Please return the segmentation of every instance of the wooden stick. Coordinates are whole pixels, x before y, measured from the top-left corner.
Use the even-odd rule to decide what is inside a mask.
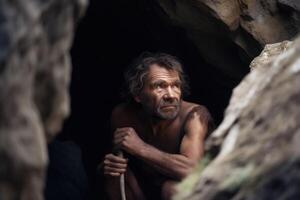
[[[126,196],[125,185],[125,173],[123,173],[122,175],[121,173],[120,180],[120,186],[121,198],[122,200],[126,200]],[[119,151],[118,154],[118,156],[123,158],[124,156],[122,151]]]

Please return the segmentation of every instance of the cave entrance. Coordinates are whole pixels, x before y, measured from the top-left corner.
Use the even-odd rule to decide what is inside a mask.
[[[249,70],[245,69],[243,74],[238,79],[233,79],[218,71],[215,67],[208,64],[198,51],[196,47],[186,34],[185,30],[162,20],[155,14],[160,8],[154,4],[146,5],[144,1],[137,0],[127,1],[116,0],[108,1],[100,1],[92,0],[85,16],[79,25],[71,52],[73,65],[71,89],[71,116],[66,122],[60,138],[74,141],[81,147],[84,163],[90,182],[92,198],[99,192],[95,182],[95,170],[97,165],[102,158],[110,143],[109,128],[110,112],[117,103],[121,102],[120,91],[123,82],[122,73],[131,61],[143,51],[160,52],[168,53],[176,56],[181,60],[190,79],[191,93],[187,100],[205,105],[211,112],[217,125],[221,122],[225,108],[228,104],[232,90]],[[239,54],[233,49],[232,54]]]

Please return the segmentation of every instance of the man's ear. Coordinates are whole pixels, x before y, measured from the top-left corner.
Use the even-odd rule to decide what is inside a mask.
[[[140,97],[138,96],[134,96],[134,100],[138,103],[142,102],[141,101]]]

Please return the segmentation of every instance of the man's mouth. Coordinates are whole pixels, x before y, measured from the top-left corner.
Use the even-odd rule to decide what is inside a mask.
[[[178,106],[176,105],[164,105],[166,106],[162,106],[159,108],[164,109],[174,109]]]

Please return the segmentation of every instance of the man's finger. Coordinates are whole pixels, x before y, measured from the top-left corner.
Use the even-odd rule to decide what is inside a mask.
[[[114,167],[112,168],[126,169],[127,168],[127,164],[122,163],[118,163],[112,162],[108,160],[105,160],[104,162],[105,166]]]
[[[121,174],[120,173],[108,172],[104,172],[104,175],[107,175],[115,177],[119,177]]]
[[[125,137],[121,138],[117,138],[116,140],[115,138],[113,142],[116,147],[119,147],[120,146],[122,141],[123,141]]]
[[[122,138],[127,135],[128,135],[128,132],[126,131],[115,131],[114,134],[114,139],[118,138]]]
[[[115,131],[114,138],[115,139],[122,138],[126,136],[127,134],[128,136],[128,132],[127,132],[121,131],[123,132],[118,132],[116,133]]]
[[[115,136],[118,135],[128,134],[129,133],[134,131],[135,130],[131,127],[126,127],[122,128],[117,128],[114,133]]]
[[[131,127],[123,127],[121,128],[117,128],[116,131],[130,131],[134,129]]]
[[[118,173],[122,174],[126,172],[126,169],[114,168],[115,167],[105,166],[104,168],[104,172],[107,173]]]
[[[125,164],[129,161],[127,159],[111,154],[109,154],[105,156],[105,160],[106,159],[112,162],[121,163]]]

